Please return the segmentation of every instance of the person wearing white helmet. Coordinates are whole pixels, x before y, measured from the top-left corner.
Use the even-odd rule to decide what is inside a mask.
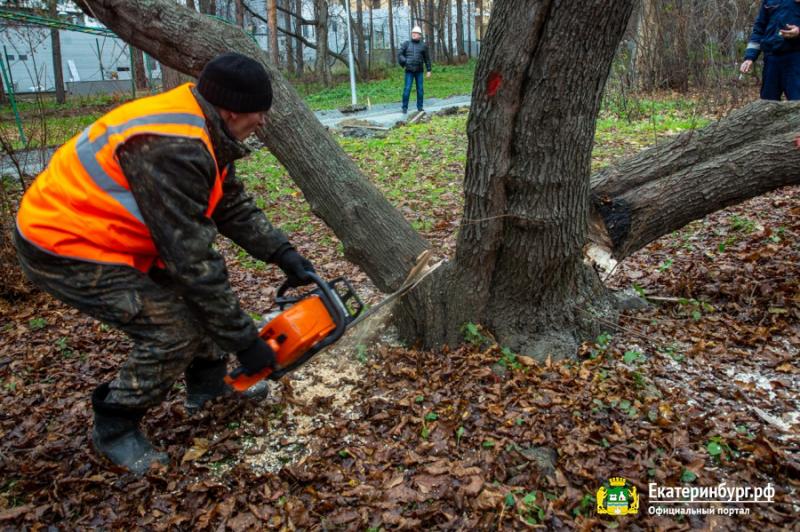
[[[423,83],[423,71],[427,71],[427,77],[431,76],[431,62],[427,44],[422,41],[422,29],[417,25],[411,29],[411,40],[405,42],[401,45],[398,57],[398,63],[405,68],[405,81],[402,99],[402,113],[407,113],[412,84],[416,83],[416,100],[417,110],[423,112],[423,98],[424,94]]]

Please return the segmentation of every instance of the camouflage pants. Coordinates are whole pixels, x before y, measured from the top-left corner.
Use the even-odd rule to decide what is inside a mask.
[[[165,275],[146,275],[132,267],[87,262],[54,256],[36,248],[15,232],[15,244],[23,271],[31,281],[58,299],[100,321],[125,332],[133,341],[133,349],[110,385],[110,392],[106,399],[106,403],[138,408],[152,407],[162,402],[173,385],[194,359],[210,361],[222,359],[225,355],[204,332],[181,297],[171,288]]]

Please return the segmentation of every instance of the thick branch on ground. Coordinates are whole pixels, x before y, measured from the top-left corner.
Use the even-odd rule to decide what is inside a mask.
[[[92,16],[96,17],[125,41],[145,51],[166,65],[196,77],[206,62],[222,52],[236,51],[258,59],[267,69],[273,81],[274,101],[266,126],[256,134],[286,168],[293,180],[297,183],[314,212],[330,226],[343,243],[346,258],[362,267],[381,290],[388,291],[399,286],[422,251],[428,247],[426,242],[366,178],[322,125],[256,43],[239,28],[202,15],[168,0],[78,0],[81,7]]]
[[[648,149],[618,165],[603,170],[592,177],[591,184],[594,209],[590,224],[590,240],[618,260],[623,259],[652,241],[710,213],[786,185],[800,184],[800,151],[795,140],[800,134],[800,102],[780,102],[758,101],[732,113],[726,118],[703,129],[682,134],[673,140]]]

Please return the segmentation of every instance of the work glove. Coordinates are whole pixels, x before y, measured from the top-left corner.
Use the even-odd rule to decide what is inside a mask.
[[[256,338],[256,340],[247,348],[236,353],[237,359],[247,375],[253,375],[268,367],[275,369],[276,365],[276,355],[272,348],[260,338]]]
[[[301,255],[293,248],[287,248],[280,256],[277,261],[277,264],[286,275],[288,285],[293,288],[311,284],[313,281],[307,272],[317,273],[310,261]]]

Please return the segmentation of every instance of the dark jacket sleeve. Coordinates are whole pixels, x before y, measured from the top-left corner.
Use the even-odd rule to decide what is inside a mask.
[[[407,61],[407,57],[408,41],[402,43],[398,53],[398,63],[402,66],[406,66]]]
[[[223,196],[212,216],[221,234],[225,235],[247,251],[251,256],[266,262],[274,262],[274,257],[278,251],[282,251],[290,246],[286,235],[270,223],[263,211],[256,206],[252,198],[245,192],[244,185],[235,174],[235,166],[231,163],[223,187]]]
[[[116,153],[145,223],[149,229],[158,252],[177,288],[210,337],[224,350],[235,352],[248,347],[258,335],[252,320],[240,307],[239,302],[230,285],[224,260],[212,245],[217,232],[213,221],[205,215],[215,174],[214,161],[200,140],[143,135],[128,140]]]
[[[762,4],[755,22],[753,28],[745,53],[745,59],[755,61],[758,57],[761,51],[761,45],[765,35],[770,16],[766,8],[766,1],[762,0]]]
[[[427,72],[431,72],[431,63],[430,56],[427,44],[426,43],[422,50],[423,58]]]

